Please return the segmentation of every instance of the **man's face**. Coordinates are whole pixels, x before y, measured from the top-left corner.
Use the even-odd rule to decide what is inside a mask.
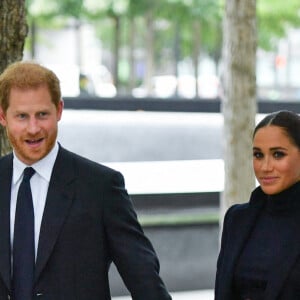
[[[31,165],[44,157],[50,152],[53,147],[57,137],[58,122],[61,118],[63,107],[62,100],[57,108],[51,100],[50,94],[46,85],[42,85],[33,89],[26,89],[12,88],[9,97],[9,107],[5,113],[0,107],[0,124],[6,128],[7,134],[13,148],[18,158],[27,165]]]

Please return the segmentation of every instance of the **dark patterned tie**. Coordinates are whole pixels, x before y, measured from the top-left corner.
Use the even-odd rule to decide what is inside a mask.
[[[35,172],[33,168],[27,167],[24,171],[24,176],[19,188],[17,199],[14,230],[13,251],[13,300],[32,300],[33,290],[33,281],[35,261],[34,229],[34,213],[30,183],[30,179]]]

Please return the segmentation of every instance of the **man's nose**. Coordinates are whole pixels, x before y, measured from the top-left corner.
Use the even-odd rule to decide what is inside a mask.
[[[28,124],[27,129],[30,134],[36,134],[40,129],[39,123],[37,119],[36,121],[36,118],[30,118]]]

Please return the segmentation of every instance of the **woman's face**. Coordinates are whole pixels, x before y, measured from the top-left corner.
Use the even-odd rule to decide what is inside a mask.
[[[270,195],[279,193],[288,188],[298,181],[300,178],[300,150],[291,140],[283,129],[277,126],[271,125],[258,129],[253,139],[253,166],[256,177],[262,189],[265,193]]]

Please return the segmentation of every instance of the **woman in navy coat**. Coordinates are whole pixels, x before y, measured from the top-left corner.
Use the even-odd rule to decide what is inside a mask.
[[[253,168],[259,186],[252,192],[249,203],[233,205],[227,212],[224,221],[220,253],[218,258],[215,288],[215,300],[300,300],[300,294],[300,162],[300,117],[295,113],[287,111],[279,111],[266,116],[255,128],[253,138]]]

